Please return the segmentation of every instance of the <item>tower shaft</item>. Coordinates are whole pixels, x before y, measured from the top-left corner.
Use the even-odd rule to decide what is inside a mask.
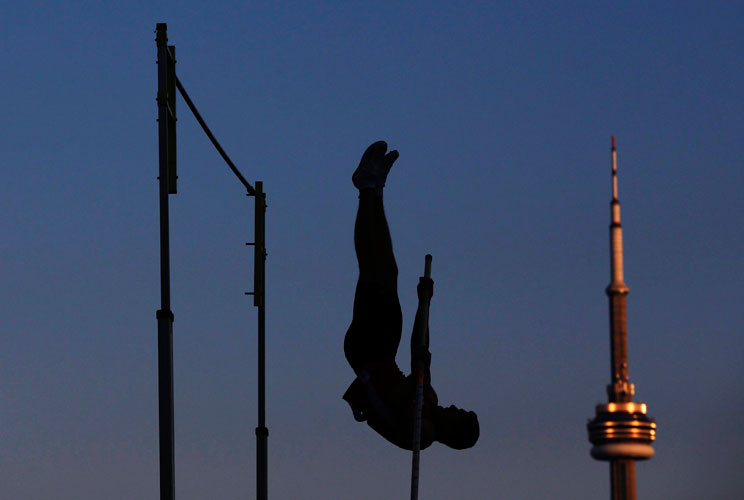
[[[611,371],[612,383],[607,388],[609,402],[625,403],[631,402],[634,391],[634,385],[629,383],[628,366],[627,330],[626,309],[626,294],[610,294],[609,299],[610,321]]]
[[[635,460],[622,459],[624,460],[614,460],[610,462],[611,492],[611,500],[636,500]]]

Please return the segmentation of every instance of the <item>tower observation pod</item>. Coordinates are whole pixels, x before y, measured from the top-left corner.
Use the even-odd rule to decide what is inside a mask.
[[[618,197],[617,160],[615,139],[613,135],[611,152],[612,168],[612,191],[610,237],[611,281],[606,290],[609,300],[610,317],[611,371],[612,381],[607,387],[608,403],[596,405],[596,415],[587,425],[592,457],[598,460],[609,461],[611,466],[611,500],[635,500],[635,461],[652,458],[654,451],[651,444],[656,438],[656,423],[647,414],[646,404],[633,402],[634,385],[629,382],[628,367],[626,300],[629,290],[624,281],[622,230],[620,219],[620,205]]]

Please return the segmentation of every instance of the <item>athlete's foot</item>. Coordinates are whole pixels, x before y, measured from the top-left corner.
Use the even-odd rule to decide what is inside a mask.
[[[378,141],[369,146],[363,155],[359,165],[352,176],[352,181],[355,187],[360,190],[370,189],[381,195],[387,176],[393,164],[399,156],[398,152],[394,150],[386,153],[387,149],[387,144],[383,141]]]

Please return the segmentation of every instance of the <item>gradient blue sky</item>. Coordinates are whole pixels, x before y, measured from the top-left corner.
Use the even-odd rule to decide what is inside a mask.
[[[342,339],[350,317],[356,268],[351,237],[357,196],[349,178],[367,144],[382,138],[402,154],[388,180],[386,203],[399,264],[405,335],[410,332],[424,253],[434,254],[435,293],[431,315],[434,382],[441,399],[479,412],[483,436],[475,449],[459,452],[436,445],[421,455],[421,499],[593,499],[609,497],[609,466],[591,459],[585,427],[610,380],[606,286],[609,280],[610,135],[617,135],[629,298],[630,377],[660,427],[655,458],[637,466],[639,499],[739,499],[743,493],[744,401],[742,170],[741,134],[744,129],[744,7],[741,2],[527,2],[500,6],[495,2],[205,2],[30,2],[0,4],[3,119],[0,123],[2,239],[0,243],[0,497],[4,499],[158,499],[156,311],[159,307],[155,23],[168,22],[170,43],[177,45],[178,75],[223,145],[250,181],[263,180],[267,194],[267,276],[269,496],[278,499],[372,499],[409,497],[410,456],[354,421],[341,396],[353,376],[342,353]],[[256,312],[243,292],[252,288],[252,203],[179,101],[179,194],[171,197],[177,498],[251,499],[255,494]]]

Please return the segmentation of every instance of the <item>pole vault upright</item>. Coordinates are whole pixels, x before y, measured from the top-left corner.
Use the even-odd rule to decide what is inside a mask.
[[[156,40],[158,55],[158,91],[157,95],[159,147],[160,240],[161,272],[161,308],[157,311],[158,329],[159,430],[160,466],[160,500],[171,500],[175,498],[173,371],[173,327],[174,315],[170,308],[169,215],[168,195],[177,193],[176,152],[176,91],[179,92],[202,128],[223,159],[247,191],[247,196],[255,196],[255,207],[254,242],[247,244],[254,246],[254,290],[245,294],[254,296],[254,305],[258,310],[258,410],[256,476],[257,500],[267,500],[267,442],[269,433],[265,420],[265,262],[267,254],[265,244],[265,227],[266,195],[261,181],[257,181],[255,189],[244,177],[234,164],[211,132],[176,75],[175,66],[175,47],[167,44],[167,23],[158,23],[156,27]]]
[[[254,254],[254,304],[258,309],[258,425],[255,431],[257,440],[256,483],[258,500],[267,500],[267,441],[269,432],[265,424],[265,262],[267,253],[265,246],[265,222],[266,200],[262,182],[257,181],[254,195],[255,201],[255,229]]]
[[[158,78],[157,104],[158,108],[160,232],[161,307],[156,314],[158,325],[158,374],[159,420],[160,480],[160,500],[173,500],[175,483],[174,472],[174,413],[173,390],[173,327],[174,315],[170,308],[169,214],[169,204],[168,195],[176,193],[175,120],[175,88],[171,84],[175,78],[175,48],[167,45],[167,24],[158,24],[156,31]]]

